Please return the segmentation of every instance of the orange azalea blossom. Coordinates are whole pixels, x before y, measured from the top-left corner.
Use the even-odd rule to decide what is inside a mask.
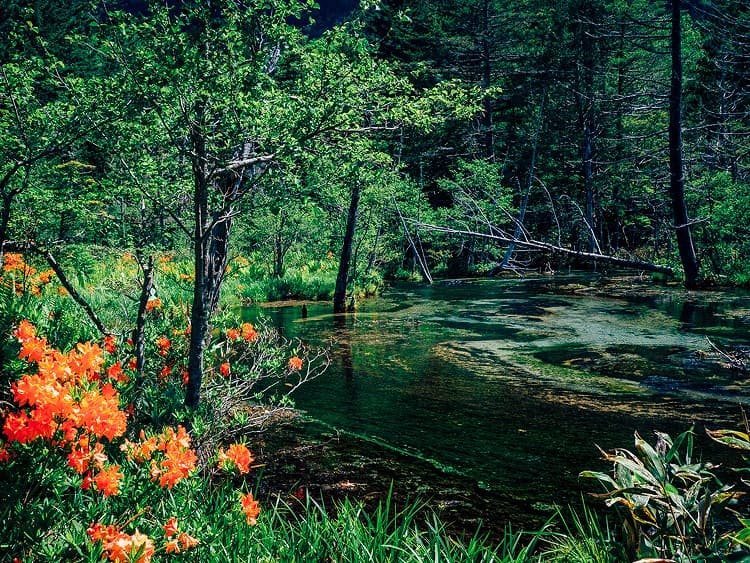
[[[182,546],[182,548],[186,550],[195,546],[201,542],[199,540],[191,536],[185,532],[181,532],[178,537],[179,542]]]
[[[14,333],[18,340],[18,341],[22,343],[32,338],[36,337],[37,333],[35,326],[27,320],[21,320],[18,327]]]
[[[77,343],[75,350],[71,350],[68,354],[68,362],[73,372],[82,376],[89,377],[93,375],[98,375],[104,362],[103,351],[97,343]]]
[[[234,328],[227,328],[226,333],[227,339],[233,341],[238,339],[240,335],[240,331],[238,329]]]
[[[81,486],[81,489],[86,491],[90,490],[91,484],[93,480],[92,479],[91,472],[86,472],[88,473],[84,474]]]
[[[120,465],[113,465],[100,471],[93,479],[96,488],[104,494],[104,496],[111,496],[119,494],[120,483],[124,475],[119,471]]]
[[[82,475],[94,468],[102,470],[105,463],[108,459],[103,450],[103,444],[96,442],[93,450],[90,449],[88,437],[84,436],[79,439],[78,444],[73,446],[67,457],[68,463],[78,474]]]
[[[49,352],[46,338],[38,338],[34,337],[23,341],[19,355],[19,359],[26,359],[29,363],[34,362],[39,362],[44,359]]]
[[[156,339],[156,344],[159,349],[158,351],[159,355],[164,356],[168,353],[168,351],[171,347],[171,341],[165,336],[161,336]]]
[[[86,531],[92,541],[101,541],[104,555],[111,561],[118,562],[148,563],[155,552],[155,548],[150,538],[137,530],[131,535],[126,534],[117,527],[111,525],[106,527],[98,523],[93,523]],[[136,554],[140,554],[136,560],[132,559]]]
[[[254,327],[251,323],[243,323],[240,328],[241,334],[244,340],[251,342],[257,339],[257,333]]]
[[[165,537],[168,538],[178,533],[179,529],[177,523],[177,517],[170,517],[163,527],[165,531]]]
[[[152,480],[158,480],[161,487],[171,488],[177,483],[188,476],[195,468],[197,457],[194,451],[190,446],[190,438],[183,426],[178,426],[178,431],[168,427],[162,434],[144,440],[145,435],[141,435],[143,442],[134,444],[127,439],[120,449],[125,451],[129,460],[133,460],[139,463],[151,460],[150,469]],[[156,452],[161,452],[157,457]]]
[[[225,453],[222,447],[218,453],[218,466],[227,471],[231,466],[226,462],[231,462],[241,474],[250,472],[250,467],[254,460],[252,454],[244,444],[235,443],[230,445]]]
[[[180,553],[181,549],[179,543],[177,539],[173,539],[166,542],[164,546],[165,553],[169,554],[172,553]]]
[[[38,277],[40,283],[45,284],[46,284],[50,283],[52,278],[55,274],[54,270],[46,270],[48,271],[41,272]]]
[[[116,336],[109,334],[103,338],[103,344],[105,351],[111,354],[116,353]]]
[[[159,379],[162,380],[166,379],[172,372],[173,368],[174,367],[170,365],[166,365],[160,370],[159,375]]]
[[[294,356],[289,359],[288,364],[288,368],[293,371],[300,371],[303,365],[303,360],[296,356]]]
[[[154,452],[158,451],[159,447],[158,436],[153,436],[147,439],[146,440],[143,431],[141,431],[141,442],[137,443],[133,443],[126,439],[124,443],[120,446],[120,450],[125,452],[128,460],[142,463],[146,461],[150,461]]]
[[[102,385],[97,381],[103,362],[103,350],[96,344],[81,344],[66,354],[47,346],[46,339],[37,337],[34,326],[23,320],[15,333],[22,345],[20,357],[37,364],[37,373],[24,375],[11,385],[11,393],[20,410],[6,414],[3,426],[3,432],[9,442],[27,443],[38,438],[49,440],[54,445],[62,446],[69,442],[74,442],[81,433],[90,434],[95,438],[107,437],[110,441],[126,432],[126,416],[119,408],[119,396],[110,383]],[[78,449],[72,448],[69,464],[79,471],[84,470],[84,448],[80,443]]]
[[[148,299],[146,306],[146,311],[152,311],[152,310],[161,308],[163,305],[162,300],[158,298]]]
[[[220,372],[224,377],[228,377],[230,374],[230,364],[229,362],[225,362],[220,365]]]
[[[120,362],[119,361],[107,368],[107,377],[115,382],[126,383],[130,381],[130,377],[129,377],[124,373]]]
[[[5,253],[3,260],[3,271],[8,272],[18,269],[22,269],[24,264],[23,256],[19,253]]]
[[[243,512],[246,516],[247,522],[251,527],[257,524],[257,518],[261,511],[258,502],[253,499],[252,493],[250,493],[241,496],[240,500]]]

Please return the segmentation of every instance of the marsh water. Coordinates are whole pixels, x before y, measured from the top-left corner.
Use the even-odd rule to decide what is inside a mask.
[[[750,399],[750,382],[716,353],[707,339],[725,351],[750,344],[750,301],[746,292],[687,292],[677,286],[658,286],[637,278],[604,279],[593,276],[559,276],[528,279],[442,281],[431,286],[405,285],[390,288],[379,298],[360,302],[356,314],[334,317],[329,303],[308,303],[305,317],[299,303],[271,306],[262,311],[287,338],[299,338],[312,345],[331,345],[332,365],[325,374],[298,390],[295,404],[318,423],[319,432],[356,436],[364,458],[370,448],[381,458],[392,452],[402,460],[414,459],[414,468],[429,466],[528,506],[542,509],[581,497],[578,473],[584,469],[604,469],[595,445],[607,449],[632,446],[634,430],[650,440],[655,429],[677,434],[695,424],[700,436],[704,427],[738,427],[742,408]],[[429,492],[430,484],[416,479],[414,487]]]

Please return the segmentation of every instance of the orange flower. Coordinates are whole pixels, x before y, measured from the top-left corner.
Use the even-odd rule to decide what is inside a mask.
[[[40,338],[32,337],[23,341],[21,349],[19,353],[19,359],[26,359],[29,363],[34,362],[39,362],[45,357],[48,352],[47,342],[46,338]]]
[[[224,377],[228,377],[230,374],[230,364],[229,362],[225,362],[221,364],[220,368],[220,372]]]
[[[165,531],[165,537],[168,538],[178,533],[179,531],[177,524],[177,517],[170,517],[163,527]]]
[[[292,371],[300,371],[303,365],[303,360],[296,356],[294,356],[289,359],[288,364],[288,368]]]
[[[133,535],[128,535],[121,532],[109,540],[103,543],[103,551],[111,561],[117,562],[132,561],[135,563],[148,563],[155,552],[155,548],[153,543],[147,535],[143,534],[136,530]],[[133,561],[133,555],[140,553],[139,557]]]
[[[180,546],[177,539],[173,539],[165,543],[164,550],[165,548],[165,553],[180,553],[181,551]]]
[[[185,532],[181,532],[178,537],[178,539],[184,550],[186,550],[199,544],[199,540],[191,536]]]
[[[165,365],[161,370],[159,374],[159,379],[166,379],[172,372],[173,366],[169,365]]]
[[[147,301],[146,307],[146,311],[152,311],[152,310],[161,308],[163,305],[161,299],[157,298],[152,298]]]
[[[257,333],[254,327],[251,323],[243,323],[240,328],[242,336],[246,341],[251,342],[257,339]]]
[[[50,283],[51,279],[55,274],[54,270],[46,270],[48,271],[41,272],[39,275],[39,282],[43,284],[47,284]]]
[[[87,534],[92,541],[108,541],[110,540],[120,533],[118,528],[112,525],[105,526],[97,522],[98,523],[92,523],[87,530]]]
[[[230,445],[225,453],[222,447],[220,448],[218,454],[218,465],[226,471],[228,467],[227,462],[231,462],[238,470],[242,474],[250,472],[250,466],[254,460],[252,454],[244,444],[235,443],[235,444]]]
[[[84,473],[83,480],[81,486],[82,491],[83,490],[89,490],[91,486],[92,480],[91,473],[90,471],[85,474]]]
[[[35,326],[27,320],[21,320],[18,327],[15,332],[15,334],[18,339],[18,341],[22,343],[32,338],[36,337],[37,332]]]
[[[107,374],[108,378],[114,381],[119,382],[126,383],[130,381],[130,378],[123,372],[122,367],[119,361],[107,368]]]
[[[17,253],[5,253],[3,260],[3,268],[5,272],[9,272],[18,269],[22,269],[24,264],[23,258],[21,254]]]
[[[104,337],[103,342],[104,347],[105,351],[111,354],[116,353],[116,336],[109,334]]]
[[[104,361],[103,354],[103,350],[95,343],[77,343],[75,350],[71,350],[68,354],[68,364],[75,373],[82,376],[86,376],[94,374],[98,374]]]
[[[233,341],[238,339],[240,335],[240,331],[238,329],[234,328],[228,328],[226,331],[226,335],[228,339],[229,340]]]
[[[197,457],[194,451],[190,446],[190,438],[183,426],[178,426],[178,431],[168,427],[162,434],[151,438],[140,444],[134,444],[127,441],[120,448],[128,453],[129,459],[134,459],[139,462],[151,459],[150,472],[153,481],[158,479],[161,487],[171,488],[178,482],[189,475],[195,468]],[[156,451],[163,453],[159,456],[152,457]]]
[[[245,495],[242,495],[240,499],[243,512],[245,514],[247,521],[250,526],[253,526],[257,524],[257,518],[261,512],[258,502],[253,499],[252,492]]]
[[[118,495],[120,485],[123,475],[119,470],[120,466],[118,465],[114,465],[102,470],[93,478],[96,488],[102,492],[106,496]]]
[[[156,344],[159,349],[158,351],[159,355],[164,356],[168,353],[168,351],[171,347],[171,341],[166,336],[161,336],[156,340]]]

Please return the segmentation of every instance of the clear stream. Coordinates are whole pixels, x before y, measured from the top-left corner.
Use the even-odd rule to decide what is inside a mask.
[[[297,337],[313,345],[331,345],[333,362],[327,373],[298,390],[296,405],[314,419],[378,445],[466,477],[488,491],[499,491],[534,507],[580,499],[579,472],[584,469],[604,469],[595,444],[607,449],[632,446],[635,429],[651,440],[656,429],[676,434],[696,423],[701,446],[709,448],[701,427],[739,428],[741,407],[750,400],[750,381],[723,364],[706,339],[722,347],[750,345],[750,300],[746,292],[687,292],[678,287],[656,286],[636,278],[600,279],[593,276],[560,276],[519,280],[460,280],[439,282],[432,286],[404,285],[388,289],[380,298],[361,302],[355,315],[332,316],[330,303],[307,303],[308,315],[303,319],[300,303],[265,307],[262,312],[287,337]]]

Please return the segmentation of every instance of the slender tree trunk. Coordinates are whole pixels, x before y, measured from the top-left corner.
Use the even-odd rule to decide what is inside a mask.
[[[203,358],[206,336],[209,330],[209,314],[205,297],[207,271],[208,243],[207,237],[210,226],[208,212],[208,191],[205,136],[203,130],[203,105],[198,103],[195,120],[191,125],[191,139],[194,151],[192,166],[194,185],[194,228],[193,232],[194,256],[194,282],[190,326],[191,330],[188,357],[188,380],[186,388],[185,405],[194,409],[199,405],[203,371]]]
[[[534,175],[537,156],[538,140],[543,121],[544,110],[546,98],[546,89],[542,95],[542,99],[540,103],[537,120],[532,147],[532,152],[529,166],[529,170],[525,190],[521,197],[519,209],[519,217],[514,230],[514,239],[519,239],[522,230]],[[506,251],[499,267],[493,270],[492,275],[496,274],[499,269],[506,268],[511,258],[515,248],[515,244],[511,242]]]
[[[699,268],[690,230],[684,191],[683,159],[681,129],[682,89],[681,17],[680,0],[672,0],[671,54],[672,58],[671,86],[669,110],[669,152],[670,174],[670,193],[678,247],[685,278],[685,284],[687,288],[695,288],[698,280]]]
[[[352,256],[353,244],[359,205],[360,195],[360,187],[358,181],[356,181],[352,190],[344,239],[340,258],[333,303],[334,309],[334,313],[342,313],[346,312],[346,294],[349,277],[350,264]]]
[[[8,229],[11,213],[12,203],[14,197],[10,191],[9,193],[3,195],[2,200],[2,210],[0,210],[0,268],[2,268],[4,263],[4,249],[5,243],[8,239]]]
[[[154,260],[153,256],[149,256],[145,264],[141,262],[141,266],[143,271],[143,279],[136,322],[136,326],[133,338],[135,350],[137,382],[139,388],[142,382],[145,360],[145,334],[147,303],[150,297],[153,286],[154,274]]]
[[[582,150],[582,163],[586,205],[585,210],[585,218],[587,223],[589,236],[588,247],[589,252],[595,252],[597,245],[594,228],[594,200],[593,169],[592,162],[593,158],[592,135],[592,130],[590,121],[587,117],[584,129],[584,138]]]
[[[483,26],[481,43],[482,53],[482,88],[485,92],[490,89],[492,69],[490,47],[490,11],[489,0],[484,0],[482,17],[483,19]],[[483,98],[483,107],[484,111],[483,120],[485,152],[486,156],[489,160],[494,160],[495,156],[494,141],[494,129],[492,101],[489,95],[485,94]]]

